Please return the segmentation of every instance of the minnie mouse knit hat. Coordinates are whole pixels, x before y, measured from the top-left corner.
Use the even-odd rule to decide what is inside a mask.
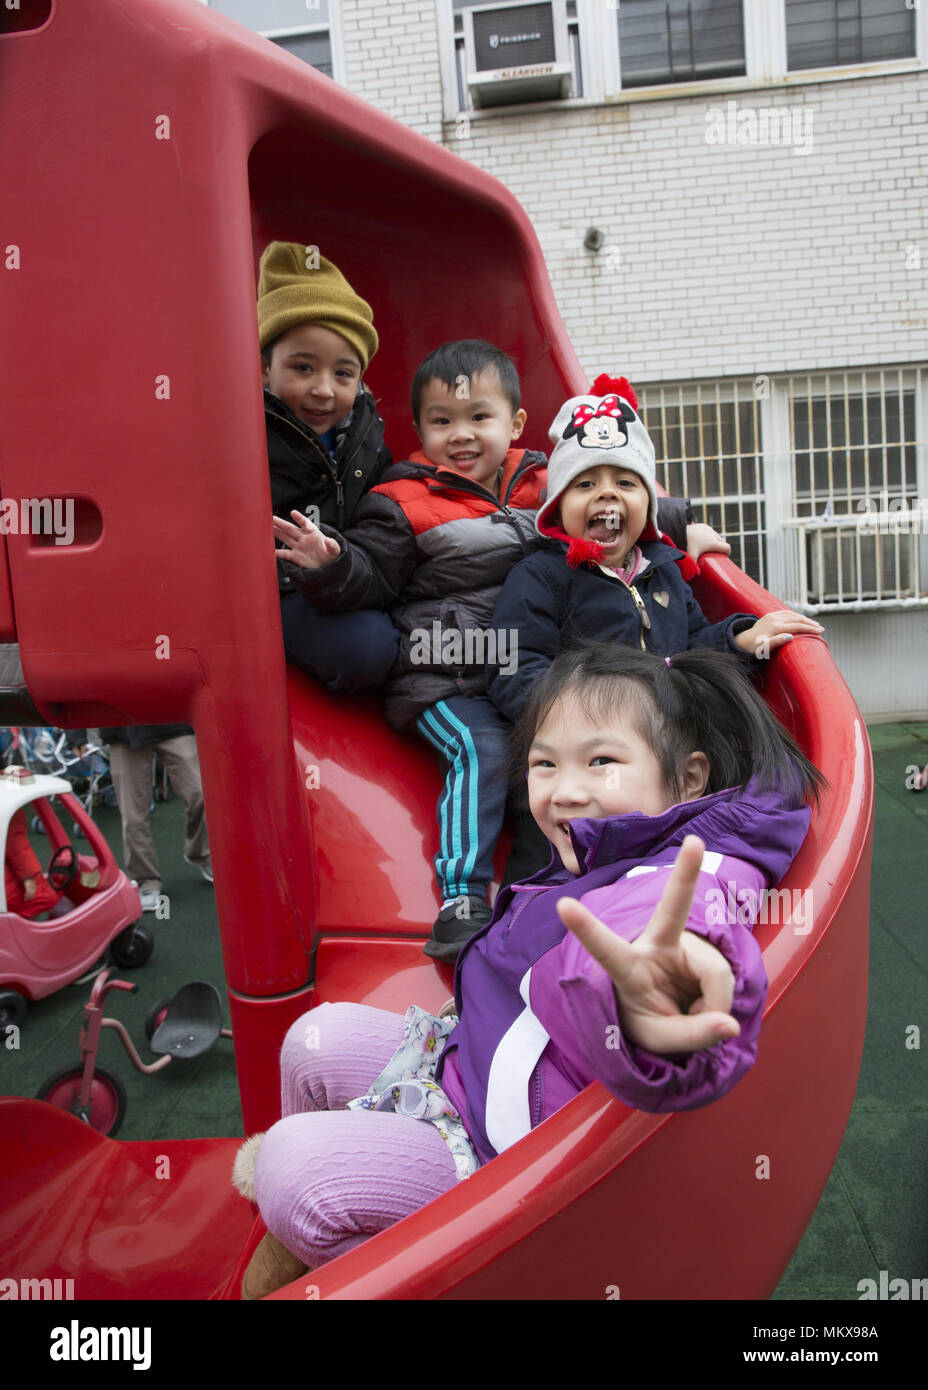
[[[550,427],[549,436],[553,445],[547,469],[547,498],[537,515],[535,524],[539,534],[566,539],[558,524],[557,514],[560,498],[574,479],[591,467],[606,464],[635,473],[641,478],[649,494],[649,520],[658,536],[655,452],[653,444],[637,413],[637,396],[626,378],[611,378],[603,373],[593,382],[590,395],[572,397],[562,406]]]
[[[276,241],[269,244],[262,255],[260,263],[257,310],[260,345],[262,349],[286,331],[303,323],[314,322],[341,335],[357,353],[363,371],[377,350],[378,338],[369,304],[358,295],[335,265],[319,254],[317,248]]]

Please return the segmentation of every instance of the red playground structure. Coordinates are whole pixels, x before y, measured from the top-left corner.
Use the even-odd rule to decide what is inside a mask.
[[[436,1010],[451,992],[451,971],[421,954],[437,906],[432,874],[438,768],[424,743],[392,733],[374,697],[337,700],[284,666],[274,565],[255,311],[256,260],[271,238],[317,244],[371,302],[385,343],[368,374],[395,458],[413,443],[407,400],[414,366],[442,340],[481,335],[508,350],[521,373],[530,425],[523,443],[542,448],[554,405],[587,385],[556,310],[540,248],[524,212],[496,180],[378,112],[275,46],[191,0],[35,0],[24,4],[0,35],[2,69],[2,488],[4,498],[74,502],[74,540],[13,532],[0,538],[0,641],[18,645],[23,678],[4,689],[5,721],[76,726],[190,721],[198,738],[245,1133],[265,1128],[278,1117],[278,1047],[289,1024],[311,1005],[344,998],[403,1011],[411,1001]],[[771,986],[758,1062],[722,1102],[684,1115],[633,1112],[595,1084],[501,1156],[418,1213],[312,1275],[320,1298],[605,1298],[766,1298],[776,1286],[818,1202],[842,1139],[857,1080],[865,1023],[873,768],[864,724],[822,641],[808,638],[775,655],[764,694],[831,784],[783,888],[807,893],[804,923],[758,926]],[[235,1271],[253,1238],[254,1213],[229,1184],[236,1139],[119,1143],[37,1100],[1,1100],[0,1252],[4,1271],[75,1279],[77,1298],[237,1298]],[[781,604],[721,557],[706,562],[697,594],[712,621],[737,608],[762,613]],[[154,1153],[171,1156],[172,1182],[156,1182]],[[303,1278],[274,1297],[306,1298]],[[757,1180],[763,1155],[777,1180]]]

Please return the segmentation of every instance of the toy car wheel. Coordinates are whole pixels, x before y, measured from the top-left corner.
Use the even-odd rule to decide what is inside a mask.
[[[18,1026],[24,1021],[28,1007],[27,999],[16,990],[7,989],[0,991],[0,1034],[4,1033],[7,1027],[13,1025]]]
[[[115,965],[123,969],[129,969],[141,966],[150,958],[154,945],[153,935],[143,923],[135,923],[123,930],[110,942],[109,949],[110,958]]]
[[[34,815],[32,819],[31,824],[32,830],[36,833],[43,835],[47,833],[45,828],[44,823],[38,815]]]
[[[119,1078],[105,1068],[99,1066],[95,1068],[91,1082],[90,1107],[86,1110],[79,1109],[77,1103],[83,1072],[81,1065],[60,1070],[45,1081],[36,1094],[36,1098],[74,1114],[102,1134],[112,1136],[117,1132],[123,1121],[127,1103],[125,1089]]]
[[[83,839],[87,838],[86,833],[76,820],[72,824],[72,831],[75,837]]]
[[[155,1032],[163,1020],[172,1001],[170,996],[157,1002],[149,1011],[146,1017],[144,1028],[146,1037],[150,1043]]]

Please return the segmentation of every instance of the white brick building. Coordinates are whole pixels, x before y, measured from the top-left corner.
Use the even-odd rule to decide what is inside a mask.
[[[472,6],[449,0],[209,0],[218,9],[281,42],[387,113],[497,176],[525,206],[542,244],[562,316],[584,368],[625,372],[636,385],[672,491],[686,492],[733,541],[737,560],[787,602],[818,612],[837,660],[867,716],[928,715],[928,174],[928,3],[903,0],[588,0]]]

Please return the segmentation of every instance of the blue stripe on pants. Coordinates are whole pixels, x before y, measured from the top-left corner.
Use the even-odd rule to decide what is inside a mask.
[[[435,858],[436,873],[444,900],[463,895],[485,896],[493,875],[493,853],[502,825],[506,801],[506,769],[509,753],[509,726],[486,696],[456,696],[437,703],[422,713],[416,724],[419,731],[442,756],[447,765],[444,789],[436,811],[440,833],[440,849]]]

